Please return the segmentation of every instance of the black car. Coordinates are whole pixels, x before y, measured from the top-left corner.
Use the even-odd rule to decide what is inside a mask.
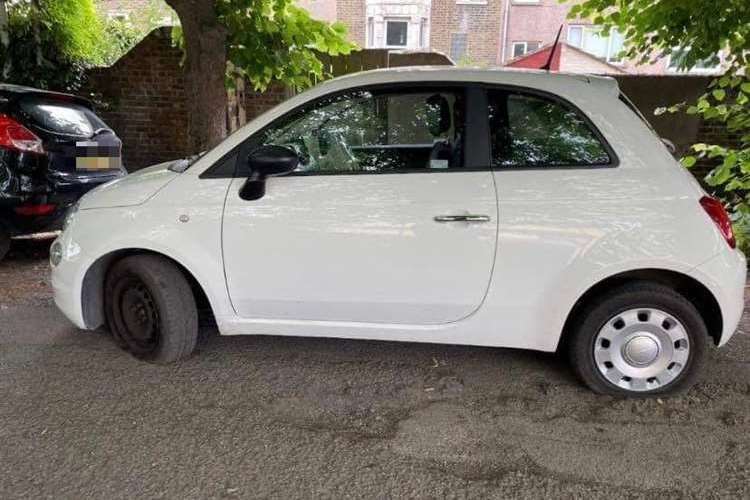
[[[94,113],[92,103],[86,99],[72,95],[7,84],[0,84],[0,260],[7,254],[11,237],[60,229],[66,211],[86,192],[97,186],[127,174],[121,163],[121,139]]]

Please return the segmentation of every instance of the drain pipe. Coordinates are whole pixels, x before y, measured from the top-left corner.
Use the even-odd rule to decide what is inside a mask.
[[[507,31],[509,23],[509,15],[511,7],[512,0],[506,0],[506,6],[504,14],[503,27],[503,31],[501,39],[501,56],[500,61],[502,67],[506,61],[507,45],[508,35]]]

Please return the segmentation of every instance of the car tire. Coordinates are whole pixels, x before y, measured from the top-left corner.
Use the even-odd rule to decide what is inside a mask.
[[[198,333],[198,317],[196,303],[190,285],[180,269],[168,259],[154,255],[138,255],[124,258],[113,265],[107,276],[105,284],[105,312],[108,326],[117,343],[137,358],[156,363],[171,363],[185,358],[192,353],[196,345]]]
[[[694,305],[670,287],[650,282],[633,282],[613,289],[587,304],[578,316],[579,321],[568,342],[568,354],[573,369],[581,380],[596,393],[616,396],[645,397],[683,391],[693,385],[704,357],[708,337],[706,325]]]

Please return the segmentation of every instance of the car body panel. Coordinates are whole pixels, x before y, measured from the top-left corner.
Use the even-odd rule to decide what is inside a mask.
[[[745,257],[730,248],[699,204],[703,191],[669,154],[659,139],[617,98],[617,85],[608,79],[526,72],[437,69],[405,69],[369,72],[334,80],[293,98],[250,123],[200,158],[192,167],[137,200],[125,188],[122,200],[129,205],[118,208],[91,208],[96,205],[118,205],[116,193],[102,203],[93,201],[100,194],[84,199],[80,217],[58,240],[64,248],[62,262],[52,270],[57,305],[81,328],[99,326],[85,323],[82,311],[82,286],[87,271],[99,258],[123,249],[142,248],[167,255],[190,272],[207,293],[221,334],[265,334],[337,337],[511,347],[555,351],[566,320],[575,303],[597,283],[623,272],[658,268],[692,277],[707,288],[720,304],[723,320],[722,345],[732,335],[739,319],[745,276]],[[315,267],[305,276],[305,265],[315,265],[323,256],[326,234],[343,246],[334,252],[339,257],[370,245],[395,259],[391,246],[404,250],[414,239],[414,233],[385,216],[369,227],[363,217],[375,207],[355,185],[367,176],[386,186],[411,174],[345,175],[310,177],[312,185],[322,179],[332,183],[331,199],[321,196],[323,213],[316,213],[309,193],[292,203],[299,177],[270,179],[266,196],[255,210],[243,210],[235,199],[241,180],[203,178],[199,177],[256,131],[292,109],[328,93],[355,87],[408,82],[456,81],[526,87],[556,94],[576,105],[604,135],[616,155],[615,165],[595,168],[486,169],[479,178],[479,186],[494,184],[498,225],[496,241],[488,242],[489,229],[466,228],[460,238],[470,237],[485,249],[496,246],[491,276],[479,306],[477,287],[463,287],[461,306],[435,316],[441,292],[425,288],[425,297],[412,298],[420,290],[407,283],[408,294],[394,294],[399,304],[389,318],[382,311],[352,308],[348,319],[312,307],[296,309],[280,300],[298,277],[307,294],[316,286],[323,302],[333,296],[341,307],[342,287],[326,281],[326,269]],[[251,266],[241,271],[239,280],[259,280],[252,293],[233,304],[229,294],[244,250]],[[259,226],[267,237],[273,237],[275,220],[292,226],[278,229],[283,246],[253,242],[252,231]],[[304,254],[306,241],[316,242],[310,259],[291,263],[289,275],[278,277],[282,261],[293,258],[294,250]],[[273,300],[253,313],[252,305],[266,285]],[[384,284],[384,266],[377,262],[369,279]],[[455,269],[434,268],[447,274],[436,281],[417,274],[425,283],[441,284]],[[358,261],[353,257],[331,272],[350,272]],[[414,174],[444,180],[469,173]],[[227,217],[247,217],[236,228],[226,231]],[[107,227],[110,236],[103,238],[82,227]],[[444,207],[429,202],[424,217]],[[380,240],[366,230],[389,232]],[[442,229],[438,223],[424,230],[435,234]],[[349,192],[352,202],[341,201],[342,191]],[[282,194],[291,200],[272,206]],[[429,267],[444,266],[444,261],[434,260]],[[475,268],[473,282],[485,268]],[[447,250],[460,253],[463,244]],[[263,258],[273,264],[263,270]],[[398,193],[397,183],[388,189]]]
[[[496,195],[491,172],[457,172],[434,175],[428,172],[387,175],[305,176],[268,179],[265,197],[259,200],[245,201],[238,194],[244,179],[235,179],[227,197],[224,219],[223,246],[227,283],[235,310],[243,318],[296,319],[425,324],[457,321],[475,312],[485,297],[493,266],[497,239]],[[472,214],[486,216],[489,221],[480,223],[454,222],[436,223],[434,216]]]

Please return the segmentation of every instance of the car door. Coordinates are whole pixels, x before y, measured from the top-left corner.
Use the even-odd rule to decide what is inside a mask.
[[[252,136],[242,148],[236,177],[227,194],[223,224],[223,253],[228,291],[237,314],[244,318],[315,320],[409,324],[437,324],[462,320],[480,307],[488,288],[494,261],[497,236],[497,201],[491,171],[475,155],[481,148],[472,147],[471,120],[466,119],[466,109],[485,94],[457,86],[434,86],[358,89],[329,96],[287,114]],[[243,161],[253,149],[269,143],[293,148],[302,159],[297,170],[289,175],[267,179],[264,197],[249,202],[238,195],[248,173]]]

